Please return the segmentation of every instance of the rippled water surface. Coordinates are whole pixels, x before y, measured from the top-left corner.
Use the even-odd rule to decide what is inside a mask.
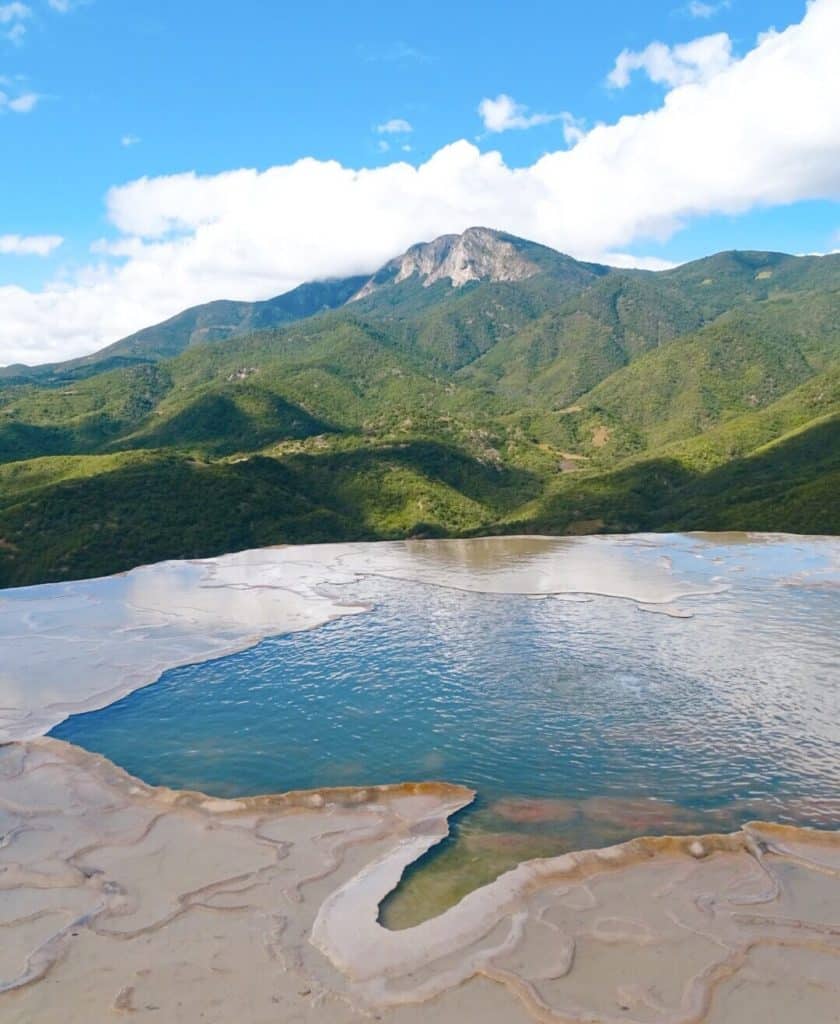
[[[755,816],[838,827],[840,688],[838,677],[840,596],[836,578],[806,542],[786,547],[691,541],[662,542],[661,558],[678,561],[683,577],[709,592],[655,607],[607,597],[533,597],[478,593],[370,576],[340,587],[342,598],[371,603],[372,611],[306,632],[264,641],[245,653],[167,672],[159,681],[102,710],[71,717],[52,734],[104,754],[146,781],[228,796],[297,788],[441,778],[475,787],[480,797],[449,841],[394,899],[390,912],[397,925],[422,917],[421,904],[446,903],[520,858],[625,839],[642,832],[716,831]]]

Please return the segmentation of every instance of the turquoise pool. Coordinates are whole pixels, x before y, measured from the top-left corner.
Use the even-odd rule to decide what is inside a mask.
[[[479,795],[448,846],[434,856],[465,858],[464,842],[491,874],[524,854],[613,842],[643,832],[718,831],[755,817],[836,827],[840,786],[840,694],[836,629],[840,613],[840,591],[834,582],[781,578],[796,565],[767,564],[768,554],[727,545],[695,558],[690,546],[666,552],[697,585],[719,581],[722,562],[731,569],[729,590],[681,599],[676,607],[640,607],[631,601],[599,597],[532,597],[481,593],[369,576],[340,587],[343,599],[371,604],[371,611],[304,632],[269,639],[239,654],[168,671],[156,682],[98,711],[71,716],[51,734],[101,753],[146,781],[227,796],[301,788],[440,778],[474,787]]]

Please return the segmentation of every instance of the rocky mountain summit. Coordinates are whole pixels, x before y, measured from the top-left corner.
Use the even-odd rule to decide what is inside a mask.
[[[449,279],[453,287],[460,287],[471,281],[511,282],[525,280],[539,273],[541,268],[524,253],[519,240],[494,230],[482,227],[472,227],[460,234],[447,234],[428,242],[413,245],[401,255],[387,262],[349,301],[357,301],[370,295],[386,285],[401,283],[415,276],[420,278],[424,287],[428,287],[441,280]]]

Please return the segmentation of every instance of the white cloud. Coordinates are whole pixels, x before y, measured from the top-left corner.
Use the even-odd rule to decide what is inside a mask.
[[[585,121],[569,113],[564,112],[561,116],[563,133],[564,139],[568,146],[574,146],[585,137],[586,133]]]
[[[695,18],[704,19],[710,18],[731,6],[730,0],[720,0],[720,2],[710,3],[703,0],[690,0],[686,10],[689,15]]]
[[[31,9],[26,5],[15,0],[15,2],[0,4],[0,24],[4,25],[23,20],[31,16]]]
[[[641,70],[655,83],[672,88],[687,84],[707,82],[731,66],[733,62],[731,39],[725,32],[699,38],[684,44],[679,44],[672,47],[660,42],[653,42],[641,51],[624,50],[619,55],[612,70],[607,78],[607,84],[614,88],[622,89],[629,85],[634,71]]]
[[[413,127],[407,120],[400,118],[394,118],[376,126],[376,131],[380,134],[406,134],[413,132]]]
[[[29,113],[35,108],[40,98],[38,94],[29,92],[7,100],[7,105],[10,110],[16,113]],[[2,101],[0,101],[0,106],[2,106]]]
[[[63,242],[63,237],[55,235],[39,235],[23,236],[15,234],[0,235],[0,255],[30,255],[47,256],[60,246]]]
[[[121,147],[128,148],[140,144],[141,140],[138,136],[131,134],[126,134],[121,137],[120,141]]]
[[[514,129],[526,129],[554,122],[562,122],[564,138],[568,145],[574,145],[585,133],[582,121],[567,112],[553,113],[528,113],[528,107],[518,103],[507,94],[501,94],[494,99],[484,98],[479,105],[478,112],[482,119],[486,130],[492,133],[499,133]]]
[[[7,110],[14,113],[23,114],[31,112],[37,104],[40,98],[37,93],[25,93],[13,97],[0,90],[0,113]]]
[[[840,32],[840,2],[813,0],[801,23],[764,39],[753,50],[711,78],[671,88],[658,108],[592,128],[570,149],[559,149],[524,167],[509,167],[498,152],[483,152],[465,140],[444,147],[418,167],[402,161],[359,171],[334,162],[309,159],[260,171],[245,169],[202,177],[193,173],[141,179],[109,191],[106,208],[115,236],[90,265],[35,292],[14,286],[0,287],[0,362],[46,360],[84,353],[196,303],[222,297],[252,299],[269,297],[308,279],[369,271],[418,240],[481,223],[537,240],[584,258],[599,259],[606,253],[644,252],[644,239],[664,240],[693,218],[819,198],[840,199],[840,66],[835,51]]]
[[[72,0],[48,0],[48,6],[52,9],[60,13],[66,13],[70,11],[73,5]]]
[[[642,256],[621,252],[606,252],[600,257],[600,261],[614,267],[639,269],[651,271],[659,271],[671,269],[679,264],[675,262],[658,257],[650,256]]]
[[[15,45],[21,45],[26,32],[26,21],[31,15],[31,9],[25,4],[18,0],[8,3],[0,3],[0,26],[9,26],[2,34]]]
[[[513,129],[526,129],[551,122],[560,119],[563,115],[540,113],[529,114],[527,106],[518,103],[509,95],[501,93],[495,99],[483,98],[477,110],[483,121],[485,129],[494,133],[498,133]]]

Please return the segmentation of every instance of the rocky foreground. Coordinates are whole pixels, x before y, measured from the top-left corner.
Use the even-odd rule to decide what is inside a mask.
[[[448,816],[473,798],[468,789],[434,784],[314,792],[228,801],[146,786],[101,758],[55,740],[42,739],[0,747],[0,1019],[9,1024],[95,1022],[125,1017],[172,1022],[416,1021],[707,1022],[840,1021],[840,834],[753,823],[732,835],[634,840],[621,846],[522,864],[433,920],[400,932],[387,931],[377,922],[379,902],[397,883],[404,868],[445,835]]]

